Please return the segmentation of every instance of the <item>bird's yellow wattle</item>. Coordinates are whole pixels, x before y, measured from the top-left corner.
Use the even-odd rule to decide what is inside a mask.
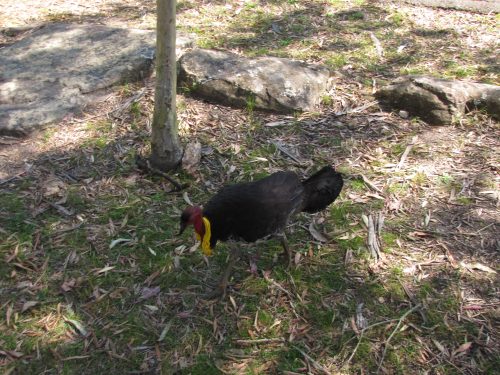
[[[198,233],[196,233],[196,236],[197,240],[201,241],[201,246],[203,253],[207,256],[211,256],[212,254],[212,249],[210,245],[211,233],[211,225],[209,220],[205,217],[202,218],[203,221],[205,232],[202,239]]]

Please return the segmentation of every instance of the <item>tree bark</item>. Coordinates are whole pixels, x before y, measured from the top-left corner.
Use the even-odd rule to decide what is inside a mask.
[[[176,0],[157,0],[157,27],[156,60],[156,81],[155,104],[152,127],[151,150],[150,162],[157,168],[163,170],[171,170],[178,166],[182,158],[182,149],[179,140],[176,113],[176,87],[177,83],[176,54]]]

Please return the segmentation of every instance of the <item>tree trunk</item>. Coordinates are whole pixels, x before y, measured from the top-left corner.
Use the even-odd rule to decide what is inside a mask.
[[[152,146],[150,161],[155,167],[162,170],[169,170],[178,166],[182,157],[182,149],[179,141],[176,114],[176,81],[177,77],[176,60],[176,0],[157,0],[157,26],[156,71],[156,80],[155,103],[152,129],[151,148]]]

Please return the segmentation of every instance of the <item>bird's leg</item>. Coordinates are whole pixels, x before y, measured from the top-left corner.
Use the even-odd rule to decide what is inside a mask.
[[[240,255],[240,251],[238,247],[233,247],[235,248],[231,248],[230,256],[226,268],[220,281],[216,287],[212,292],[207,295],[208,298],[214,298],[220,296],[225,297],[225,295],[230,275],[234,266]]]
[[[287,238],[285,233],[281,233],[279,237],[280,237],[281,245],[282,245],[284,250],[283,254],[285,255],[288,262],[287,266],[290,268],[292,264],[292,253],[290,248],[288,244]]]

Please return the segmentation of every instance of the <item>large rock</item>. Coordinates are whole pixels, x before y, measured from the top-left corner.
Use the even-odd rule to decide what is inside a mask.
[[[436,7],[441,8],[463,10],[469,10],[482,13],[500,12],[500,3],[496,0],[403,0],[406,2],[414,5],[421,6]]]
[[[273,57],[245,58],[232,53],[210,50],[195,49],[186,53],[180,58],[179,87],[185,87],[192,93],[210,101],[242,107],[247,105],[250,99],[256,108],[281,112],[306,111],[313,110],[329,87],[330,72],[327,68],[287,59]]]
[[[95,98],[98,91],[119,83],[131,82],[142,78],[150,72],[155,52],[155,31],[116,28],[96,25],[52,24],[39,29],[21,41],[2,49],[0,53],[0,134],[9,134],[18,135],[25,134],[39,126],[61,119],[69,113],[77,111]],[[189,44],[189,39],[179,38],[180,43]]]
[[[382,105],[389,108],[408,111],[412,116],[416,116],[431,124],[438,125],[451,123],[454,116],[461,115],[475,108],[483,109],[495,118],[500,119],[500,87],[493,85],[460,81],[454,81],[422,76],[409,76],[396,79],[393,83],[379,90],[375,95],[380,100]]]

